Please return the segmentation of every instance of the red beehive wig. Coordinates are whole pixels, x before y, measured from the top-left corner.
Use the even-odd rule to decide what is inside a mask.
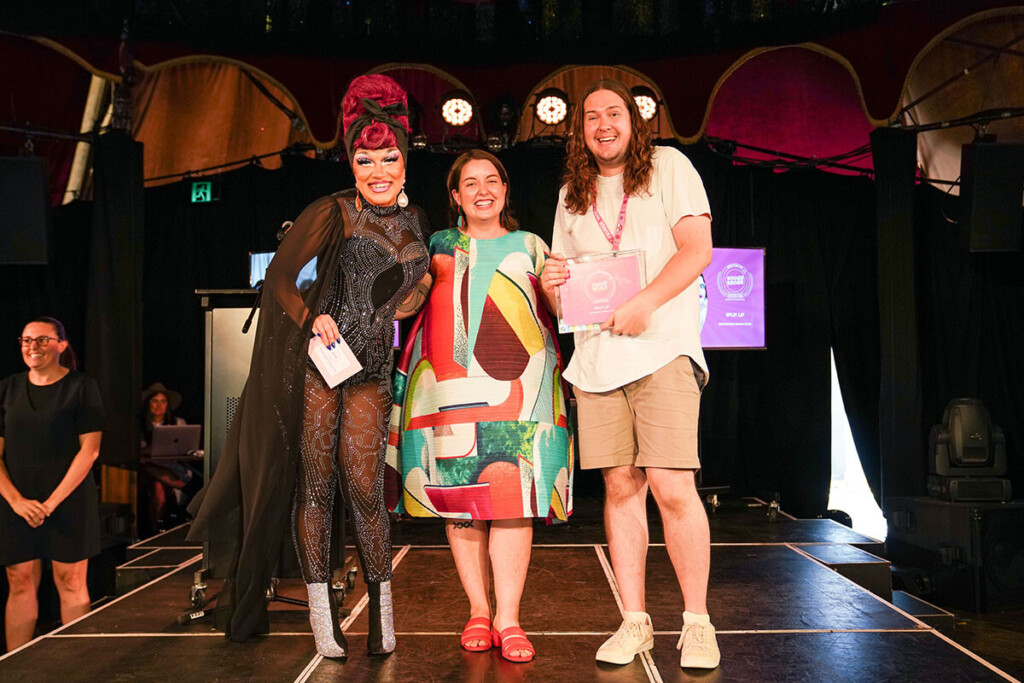
[[[372,74],[358,77],[352,81],[342,101],[342,118],[346,147],[350,158],[356,148],[372,150],[397,146],[406,156],[409,127],[407,108],[407,94],[393,79],[381,74]],[[375,101],[384,114],[367,110],[363,99]],[[349,130],[355,124],[356,130]]]

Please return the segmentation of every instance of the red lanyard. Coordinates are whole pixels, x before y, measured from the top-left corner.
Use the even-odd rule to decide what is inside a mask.
[[[592,210],[595,218],[599,226],[606,238],[611,244],[613,251],[618,251],[624,226],[624,223],[628,201],[628,194],[624,194],[616,226],[616,230],[614,235],[610,232],[605,222],[598,211],[597,204],[597,189],[595,186],[592,206]]]

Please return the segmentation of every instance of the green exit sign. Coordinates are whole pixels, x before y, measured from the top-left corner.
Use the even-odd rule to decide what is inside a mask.
[[[219,200],[219,187],[212,181],[196,181],[192,183],[191,196],[192,203],[206,203]]]

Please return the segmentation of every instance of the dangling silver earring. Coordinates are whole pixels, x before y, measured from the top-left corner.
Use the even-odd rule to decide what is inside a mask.
[[[409,200],[407,196],[404,191],[404,185],[397,197],[397,205],[401,208],[405,208],[409,205]]]

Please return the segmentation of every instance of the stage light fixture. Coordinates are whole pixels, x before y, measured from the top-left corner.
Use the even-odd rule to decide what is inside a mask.
[[[420,133],[413,136],[410,141],[410,145],[412,149],[417,150],[425,150],[428,146],[428,140],[425,134]]]
[[[631,87],[631,92],[640,112],[641,116],[645,121],[649,121],[655,118],[658,112],[659,102],[656,94],[651,88],[641,85]]]
[[[568,112],[568,95],[559,88],[549,87],[537,94],[536,102],[534,106],[536,118],[545,125],[552,126],[560,124],[566,119]]]
[[[444,98],[441,111],[444,121],[449,125],[455,127],[460,127],[466,125],[472,120],[474,113],[474,109],[471,96],[464,91],[460,90],[450,91]]]
[[[933,426],[929,435],[930,471],[926,485],[930,495],[948,500],[1007,501],[1012,499],[1012,483],[1006,476],[1007,470],[1006,440],[1002,429],[992,422],[988,411],[980,400],[971,398],[959,398],[951,401],[944,411],[942,424]]]

